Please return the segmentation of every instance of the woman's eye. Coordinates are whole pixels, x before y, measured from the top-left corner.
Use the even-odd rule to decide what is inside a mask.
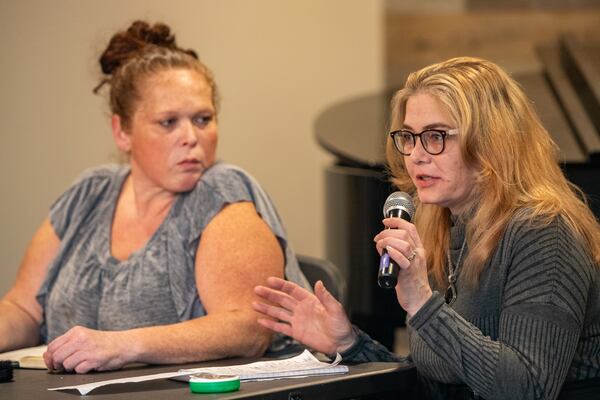
[[[205,126],[209,124],[212,121],[213,117],[214,116],[210,115],[205,114],[203,115],[199,115],[194,117],[193,120],[194,124],[198,126]]]
[[[412,133],[406,132],[402,132],[399,134],[402,141],[404,142],[408,142],[412,141],[413,135]]]
[[[443,140],[443,136],[441,133],[437,132],[430,132],[429,136],[429,140],[437,142],[439,142]]]
[[[169,128],[173,126],[174,126],[177,121],[176,118],[170,118],[166,119],[159,121],[159,123],[162,127]]]

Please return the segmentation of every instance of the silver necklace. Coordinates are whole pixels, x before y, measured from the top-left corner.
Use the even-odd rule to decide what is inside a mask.
[[[458,259],[456,265],[453,264],[451,258],[450,253],[450,249],[447,250],[448,268],[449,269],[448,278],[449,285],[446,291],[445,296],[445,300],[448,305],[452,305],[455,301],[457,297],[457,292],[455,284],[457,279],[458,272],[465,247],[466,243],[466,236],[463,241],[462,246],[460,250]]]

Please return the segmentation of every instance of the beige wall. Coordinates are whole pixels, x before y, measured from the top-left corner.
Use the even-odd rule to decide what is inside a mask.
[[[3,263],[0,268],[0,293],[4,293],[14,279],[19,261],[30,237],[47,212],[49,206],[83,168],[115,160],[104,100],[91,94],[91,89],[97,82],[97,57],[111,34],[137,18],[166,21],[175,29],[180,45],[195,48],[214,72],[222,92],[219,157],[247,169],[261,181],[274,200],[284,220],[297,251],[318,256],[324,255],[323,196],[323,169],[332,159],[316,145],[312,125],[316,116],[329,105],[344,98],[380,89],[383,80],[382,53],[382,1],[342,0],[237,0],[175,1],[149,0],[109,1],[45,0],[0,1],[0,167],[2,194],[0,246]]]

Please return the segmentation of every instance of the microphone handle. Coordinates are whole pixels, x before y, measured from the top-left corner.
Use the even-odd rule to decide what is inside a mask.
[[[389,256],[386,250],[384,250],[381,257],[377,281],[379,286],[384,289],[392,289],[396,286],[397,282],[398,272],[398,267],[395,263]]]
[[[377,281],[379,286],[384,289],[392,289],[396,287],[399,271],[399,267],[391,258],[384,248],[380,261]],[[394,208],[389,211],[387,216],[388,218],[395,217],[399,217],[407,221],[411,220],[410,214],[408,214],[403,208]]]

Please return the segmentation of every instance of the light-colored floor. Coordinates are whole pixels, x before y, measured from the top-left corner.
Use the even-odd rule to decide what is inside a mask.
[[[398,355],[405,356],[409,354],[409,350],[408,337],[405,326],[397,329],[395,334],[394,349],[394,353]]]

